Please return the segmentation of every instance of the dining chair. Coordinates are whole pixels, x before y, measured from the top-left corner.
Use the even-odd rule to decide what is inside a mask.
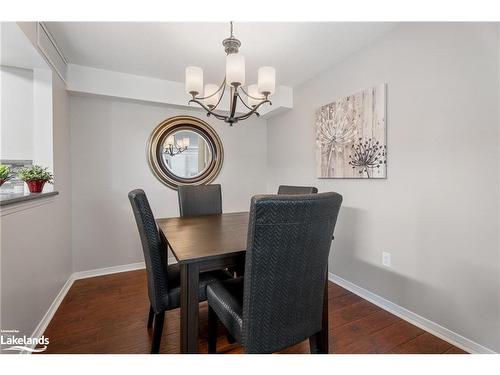
[[[280,185],[278,189],[278,194],[281,195],[289,195],[308,194],[314,194],[318,193],[318,189],[315,187],[298,186]]]
[[[180,270],[178,264],[168,265],[166,248],[162,244],[155,220],[145,192],[140,189],[135,189],[128,194],[138,228],[143,250],[146,267],[148,291],[150,307],[147,325],[148,330],[154,323],[151,353],[159,353],[160,346],[163,329],[165,312],[180,306]],[[226,272],[218,271],[200,273],[198,300],[202,301],[206,300],[206,287],[208,283],[218,280],[223,280],[227,278]]]
[[[209,185],[182,185],[178,187],[178,199],[179,203],[180,217],[200,216],[216,214],[222,214],[222,203],[221,184],[211,184]],[[244,273],[243,264],[226,269],[225,271],[227,275],[240,276]],[[228,342],[233,343],[234,339],[228,334]]]
[[[198,216],[216,214],[222,214],[222,205],[221,184],[211,184],[209,185],[182,185],[178,187],[178,196],[180,215],[181,217]]]
[[[271,195],[254,196],[251,201],[244,277],[211,283],[207,288],[207,297],[209,308],[209,353],[216,353],[217,327],[219,320],[247,353],[270,353],[281,350],[309,338],[311,353],[317,353],[319,348],[324,296],[324,290],[332,236],[343,197],[335,192],[328,193],[287,196]]]

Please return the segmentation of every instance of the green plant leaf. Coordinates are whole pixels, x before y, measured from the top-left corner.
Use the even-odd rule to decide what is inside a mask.
[[[9,166],[1,164],[0,165],[0,180],[4,180],[5,181],[13,177],[10,169]]]
[[[53,173],[49,172],[47,167],[43,167],[36,165],[33,166],[20,168],[18,172],[18,177],[25,182],[30,181],[45,181],[51,184],[53,183]]]

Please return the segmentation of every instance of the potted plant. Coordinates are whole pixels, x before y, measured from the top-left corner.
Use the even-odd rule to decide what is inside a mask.
[[[4,182],[5,182],[12,178],[12,174],[10,169],[9,166],[1,164],[0,165],[0,186],[2,186]]]
[[[48,170],[48,168],[44,168],[35,164],[34,166],[26,167],[19,169],[18,174],[19,178],[25,182],[26,182],[31,193],[42,193],[45,183],[49,182],[48,183],[52,184],[53,180],[53,175]]]

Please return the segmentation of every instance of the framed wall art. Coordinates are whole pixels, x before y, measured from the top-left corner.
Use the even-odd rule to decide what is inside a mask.
[[[381,84],[363,90],[354,94],[340,98],[333,102],[319,108],[316,114],[316,148],[317,178],[341,178],[380,179],[386,178],[387,174],[386,118],[386,84]]]

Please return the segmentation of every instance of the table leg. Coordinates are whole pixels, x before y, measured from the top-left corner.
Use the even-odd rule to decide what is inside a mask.
[[[328,295],[328,269],[327,267],[326,275],[324,291],[323,307],[322,328],[319,334],[318,347],[319,353],[324,354],[329,354],[329,328]]]
[[[194,264],[181,264],[181,299],[180,303],[181,323],[181,353],[198,353],[198,327],[199,303],[198,299],[199,269],[198,265]]]

